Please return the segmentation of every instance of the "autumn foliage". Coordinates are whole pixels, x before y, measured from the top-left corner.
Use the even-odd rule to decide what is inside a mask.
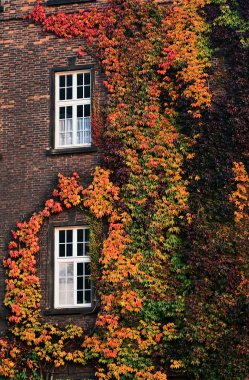
[[[46,201],[44,209],[25,222],[18,223],[9,246],[9,255],[4,263],[7,272],[5,305],[9,307],[9,322],[12,335],[11,351],[6,350],[7,340],[1,339],[1,374],[12,379],[19,369],[16,358],[25,352],[22,362],[30,371],[30,375],[46,366],[63,366],[67,361],[84,365],[94,360],[96,364],[96,375],[99,379],[142,380],[166,380],[169,372],[185,372],[197,378],[208,379],[226,379],[214,362],[215,355],[224,360],[222,351],[228,336],[237,344],[231,351],[245,355],[246,343],[240,327],[244,322],[233,315],[239,303],[244,307],[248,289],[245,242],[248,237],[248,175],[242,161],[229,155],[229,176],[223,176],[224,166],[219,164],[210,165],[210,161],[224,153],[221,146],[213,144],[222,128],[220,123],[215,131],[211,127],[221,115],[221,111],[214,108],[210,111],[211,95],[207,87],[210,52],[205,42],[208,26],[204,11],[213,23],[212,12],[218,12],[219,6],[208,8],[209,0],[180,0],[167,7],[155,1],[125,0],[112,0],[105,6],[72,14],[59,13],[47,15],[40,0],[29,17],[31,21],[41,25],[45,33],[53,33],[59,37],[68,38],[80,37],[88,42],[87,52],[79,47],[79,54],[93,54],[103,68],[108,98],[106,119],[102,114],[96,99],[93,120],[94,130],[93,139],[106,150],[103,168],[96,168],[91,185],[83,189],[77,172],[68,178],[61,174],[52,198]],[[36,256],[39,251],[39,233],[47,217],[75,206],[88,214],[95,232],[105,222],[109,227],[100,250],[91,252],[100,304],[94,334],[88,335],[78,326],[69,325],[63,329],[47,323],[41,318],[40,305],[41,295],[40,282],[36,269]],[[243,355],[238,379],[243,380],[246,366]],[[225,216],[221,215],[219,207],[221,188],[223,209]],[[224,182],[214,185],[213,178],[219,178]],[[35,352],[35,358],[28,356],[29,351]],[[230,371],[234,374],[235,368],[231,363]],[[92,231],[91,242],[97,238]]]

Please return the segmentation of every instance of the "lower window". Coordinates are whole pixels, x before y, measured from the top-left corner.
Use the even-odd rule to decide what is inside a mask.
[[[55,264],[54,293],[54,308],[92,307],[92,301],[91,267],[89,252],[89,227],[76,226],[78,227],[61,227],[55,228],[55,247],[54,251],[55,257]]]

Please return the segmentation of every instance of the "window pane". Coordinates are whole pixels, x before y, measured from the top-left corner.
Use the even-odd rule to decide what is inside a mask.
[[[73,231],[72,230],[68,230],[66,231],[67,235],[67,242],[72,242],[73,235]]]
[[[78,118],[82,118],[83,116],[83,105],[79,105],[78,107],[77,105],[77,116]]]
[[[83,229],[78,229],[77,232],[77,241],[79,242],[83,242]]]
[[[59,110],[59,114],[60,114],[59,118],[61,119],[65,119],[65,107],[60,107]]]
[[[89,255],[89,244],[85,244],[85,254],[86,256]]]
[[[74,281],[73,262],[69,262],[71,263],[59,263],[59,304],[62,305],[69,305],[73,304],[73,297]]]
[[[59,231],[59,243],[64,243],[65,241],[65,231]]]
[[[84,105],[84,117],[89,117],[90,115],[90,104],[86,104],[88,105]]]
[[[84,98],[90,98],[90,86],[84,86]]]
[[[84,244],[82,243],[78,243],[77,246],[77,256],[83,256],[84,252]]]
[[[73,267],[73,263],[71,262],[72,263],[67,263],[67,276],[72,277],[74,274]]]
[[[60,93],[59,98],[61,100],[65,100],[65,89],[60,89]]]
[[[67,87],[72,86],[72,75],[67,75]]]
[[[60,244],[59,247],[59,257],[65,257],[65,245],[64,244]]]
[[[88,242],[89,242],[90,234],[90,233],[89,229],[85,229],[85,241]]]
[[[68,87],[66,93],[67,94],[67,98],[68,100],[72,99],[72,87]]]
[[[77,290],[83,290],[83,277],[78,277],[77,280]]]
[[[90,291],[85,291],[85,303],[90,303],[91,301],[91,291],[89,290]]]
[[[91,273],[91,268],[90,263],[85,263],[85,275],[90,275]]]
[[[82,99],[83,97],[83,87],[81,86],[82,87],[77,87],[77,97],[78,99]]]
[[[85,289],[88,290],[86,289],[90,290],[91,288],[91,281],[89,277],[86,277],[85,280]]]
[[[59,83],[60,87],[65,87],[65,75],[61,75],[59,78]]]
[[[90,85],[90,73],[85,73],[84,76],[85,85]]]
[[[83,74],[77,74],[77,84],[78,86],[83,85]]]
[[[64,291],[66,287],[65,286],[66,282],[66,278],[60,278],[59,281],[60,289],[63,289],[63,285],[64,287]]]
[[[78,291],[77,294],[77,304],[83,304],[83,291]]]
[[[64,292],[59,292],[59,304],[62,305],[66,305],[66,293]]]
[[[65,145],[72,145],[73,141],[73,121],[72,119],[68,119],[66,122],[66,124],[65,131],[66,129],[65,136]]]
[[[68,119],[72,118],[72,106],[68,106],[70,107],[67,107],[67,117]]]
[[[83,275],[83,263],[77,263],[77,275],[79,276]]]
[[[66,265],[68,264],[65,263],[60,263],[59,266],[59,277],[62,278],[60,277],[65,277],[66,275],[67,269]]]
[[[73,294],[74,294],[73,290],[69,291],[67,293],[67,305],[73,305],[74,303],[73,299],[74,301]]]
[[[69,242],[66,246],[67,248],[66,252],[66,256],[72,256],[73,254],[73,245],[70,243]]]

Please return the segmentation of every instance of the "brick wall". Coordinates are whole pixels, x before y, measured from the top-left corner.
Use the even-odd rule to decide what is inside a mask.
[[[102,152],[98,150],[91,153],[77,153],[62,155],[48,155],[47,151],[50,147],[50,109],[52,96],[50,83],[51,79],[51,68],[68,66],[68,57],[76,56],[77,48],[85,43],[76,39],[68,41],[42,32],[41,28],[23,19],[32,9],[36,2],[35,0],[2,0],[1,5],[4,11],[0,13],[0,165],[1,169],[0,192],[0,259],[7,256],[7,245],[11,238],[11,229],[15,229],[16,222],[29,218],[31,214],[41,209],[45,200],[50,197],[57,182],[57,176],[59,172],[68,175],[75,171],[79,172],[85,185],[91,182],[91,175],[96,165],[101,163]],[[89,332],[94,325],[96,314],[83,315],[54,315],[45,312],[51,307],[51,300],[49,294],[49,288],[54,285],[49,280],[50,271],[49,246],[49,222],[70,222],[74,217],[74,221],[84,222],[84,214],[69,212],[64,212],[58,216],[54,216],[45,224],[40,233],[41,245],[37,266],[42,288],[42,307],[44,319],[49,322],[57,322],[61,325],[68,323],[74,323],[82,325]],[[76,65],[94,65],[94,82],[95,92],[100,93],[100,100],[102,104],[107,100],[102,84],[103,79],[92,56],[86,55],[76,58]],[[68,367],[57,371],[54,378],[71,377],[80,376],[89,378],[92,372],[91,368],[79,369],[75,367]],[[80,9],[86,9],[92,6],[99,6],[105,4],[104,0],[93,2],[46,7],[50,13],[58,9],[68,12]],[[1,264],[0,269],[0,330],[6,326],[5,322],[6,312],[2,304],[4,293],[4,271]]]
[[[85,185],[91,181],[91,175],[96,165],[101,162],[101,154],[100,150],[90,153],[77,153],[62,155],[48,155],[47,151],[50,147],[50,138],[51,70],[55,67],[68,67],[68,57],[76,56],[77,48],[83,43],[77,40],[67,41],[42,32],[39,26],[34,25],[28,21],[23,19],[33,7],[35,1],[6,0],[1,3],[4,9],[0,14],[0,150],[1,158],[0,162],[1,170],[0,195],[1,202],[0,223],[0,245],[1,259],[7,255],[7,245],[11,237],[10,230],[14,229],[17,221],[29,218],[33,212],[39,211],[46,199],[51,196],[59,172],[69,176],[74,171],[79,171]],[[93,64],[95,92],[100,93],[101,103],[105,102],[105,95],[102,84],[103,79],[92,56],[76,57],[76,65],[86,65]],[[46,263],[47,257],[46,226],[42,232],[43,241],[40,257],[40,269],[43,291],[43,306],[47,307]],[[93,5],[100,5],[103,1],[98,1],[58,7],[48,7],[49,12],[59,9],[69,11],[88,8]],[[4,291],[4,275],[2,266],[0,266],[0,302],[2,303]],[[4,319],[5,311],[1,306],[0,316],[2,325]],[[62,217],[67,221],[67,214]],[[69,321],[74,322],[72,316]]]

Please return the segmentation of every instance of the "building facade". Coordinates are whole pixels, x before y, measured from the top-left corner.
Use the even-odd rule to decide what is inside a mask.
[[[45,200],[49,198],[57,182],[58,174],[70,175],[75,171],[80,172],[85,185],[90,183],[94,168],[101,163],[102,151],[92,144],[90,121],[93,95],[98,97],[102,105],[107,99],[102,85],[103,77],[93,57],[86,53],[81,57],[76,53],[81,43],[76,40],[67,41],[42,32],[40,27],[24,19],[36,4],[36,0],[29,1],[19,0],[2,0],[0,11],[0,55],[1,59],[0,82],[1,178],[1,231],[0,248],[2,257],[6,256],[8,243],[11,238],[11,230],[15,229],[18,220],[26,220],[34,213],[41,209]],[[70,211],[51,218],[41,231],[41,250],[39,254],[37,266],[42,288],[42,311],[44,319],[62,325],[69,323],[80,324],[87,332],[92,329],[96,315],[93,299],[94,296],[90,278],[90,259],[88,255],[89,232],[84,213]],[[48,0],[46,4],[48,13],[56,11],[71,12],[103,5],[104,1],[66,0]],[[61,369],[53,378],[82,379],[92,376],[93,370],[74,367]],[[1,265],[0,299],[2,305],[5,287],[4,276],[4,269]],[[1,330],[6,327],[6,310],[1,309]]]

